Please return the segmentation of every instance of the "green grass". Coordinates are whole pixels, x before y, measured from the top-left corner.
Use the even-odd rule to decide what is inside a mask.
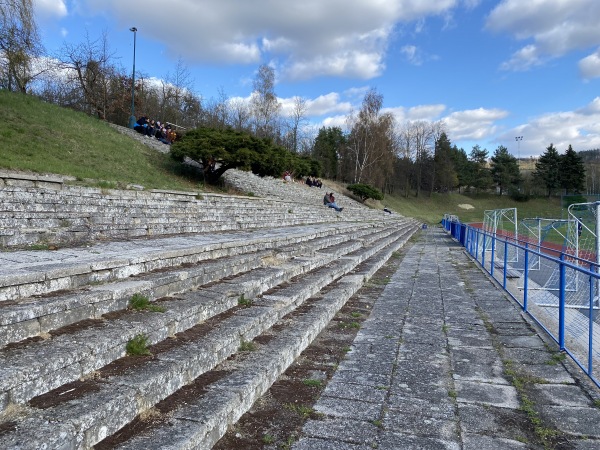
[[[512,200],[507,196],[501,196],[490,194],[477,194],[467,195],[454,193],[448,194],[439,194],[435,193],[430,197],[423,195],[417,198],[413,196],[406,198],[387,195],[383,202],[389,207],[403,215],[416,218],[428,224],[438,223],[446,213],[456,215],[463,223],[476,222],[482,222],[484,217],[484,211],[494,209],[517,208],[518,219],[539,217],[550,218],[560,218],[567,213],[562,211],[559,198],[533,198],[526,202],[517,202]],[[474,209],[464,209],[458,205],[471,205]]]
[[[254,342],[242,340],[239,347],[239,351],[242,352],[251,352],[256,350],[257,348],[256,344]]]
[[[136,310],[145,310],[155,312],[165,312],[167,308],[154,304],[149,301],[148,297],[141,295],[143,294],[135,293],[131,298],[129,302],[129,308]]]
[[[81,180],[91,179],[101,181],[112,187],[123,187],[129,184],[138,184],[148,188],[176,189],[181,190],[197,190],[198,183],[177,174],[181,166],[170,158],[114,130],[106,123],[77,112],[43,102],[34,97],[0,90],[0,137],[3,146],[0,155],[0,168],[54,174],[69,175]]]
[[[128,355],[133,356],[143,356],[151,354],[148,348],[148,337],[143,334],[138,334],[127,343],[126,347],[126,351]]]
[[[0,168],[72,176],[82,184],[96,186],[102,189],[123,188],[129,184],[136,184],[149,188],[192,191],[205,191],[204,186],[183,171],[182,166],[165,155],[117,132],[106,123],[78,112],[43,102],[34,97],[0,90],[0,137],[2,144],[0,155]],[[519,218],[536,217],[559,218],[564,214],[558,198],[540,198],[521,203],[516,202],[507,197],[488,194],[469,195],[455,194],[433,194],[430,198],[426,192],[418,197],[403,198],[398,191],[395,196],[388,194],[382,203],[403,215],[416,218],[430,224],[438,223],[445,213],[457,215],[462,222],[482,222],[484,210],[517,207]],[[471,204],[475,209],[465,210],[457,205]],[[254,192],[247,192],[248,196],[254,196]]]

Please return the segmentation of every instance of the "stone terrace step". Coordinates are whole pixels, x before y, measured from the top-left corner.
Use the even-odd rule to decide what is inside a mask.
[[[188,340],[166,339],[163,352],[158,347],[155,357],[128,372],[117,375],[99,371],[100,379],[94,387],[95,391],[45,410],[34,408],[13,423],[6,423],[4,427],[14,431],[7,431],[0,435],[0,448],[38,448],[42,445],[52,448],[88,448],[119,429],[130,421],[237,351],[241,341],[248,341],[266,331],[275,323],[324,287],[348,273],[371,257],[373,266],[381,264],[417,230],[414,222],[387,236],[383,231],[371,239],[364,239],[359,247],[348,241],[345,256],[340,255],[337,248],[323,249],[320,253],[309,250],[308,257],[291,259],[286,263],[270,268],[256,269],[256,276],[252,275],[252,271],[233,280],[191,293],[188,301],[193,302],[192,298],[205,292],[204,301],[225,296],[229,301],[223,317],[209,327],[201,338]],[[123,317],[112,322],[116,328],[109,338],[97,336],[79,337],[79,348],[87,347],[91,357],[82,361],[81,366],[89,364],[104,338],[107,345],[129,329],[130,334],[144,329],[155,342],[177,332],[174,323],[186,321],[184,317],[168,318],[172,314],[170,306],[167,313],[130,313],[131,321]],[[274,287],[278,282],[287,281],[274,295],[263,295],[249,308],[241,308],[231,304],[241,292],[248,292],[251,297]],[[14,350],[16,364],[13,371],[15,379],[35,363],[36,355],[26,356],[27,348]],[[302,333],[291,333],[300,348],[317,335],[318,324],[310,327],[302,327]],[[75,339],[65,353],[44,351],[45,359],[56,353],[52,359],[58,365],[73,352]],[[267,370],[281,371],[290,357],[279,353]],[[14,387],[15,398],[22,394],[26,398],[37,383],[31,382],[27,388]],[[115,357],[123,353],[123,343],[118,351],[107,350]],[[219,312],[217,299],[211,307],[215,313]],[[196,317],[188,322],[189,327],[202,318]],[[184,297],[173,300],[173,304],[186,301]],[[182,307],[178,310],[182,313],[191,308]],[[268,375],[269,385],[275,375]],[[97,329],[97,335],[103,334],[103,329]],[[368,275],[362,275],[357,279],[361,281]],[[72,374],[71,380],[81,375]],[[309,273],[303,267],[312,269]]]
[[[143,249],[137,246],[136,265],[143,260],[142,255],[145,250],[147,258],[153,263],[142,273],[136,273],[123,280],[85,286],[70,290],[66,293],[54,293],[6,302],[0,302],[0,348],[4,345],[47,333],[55,329],[86,319],[98,319],[105,314],[126,308],[129,300],[135,294],[142,294],[152,301],[164,296],[171,295],[245,271],[255,269],[263,264],[262,259],[276,256],[280,262],[303,253],[313,252],[354,239],[370,239],[378,234],[379,227],[368,226],[320,230],[312,228],[301,233],[297,230],[288,230],[289,235],[277,237],[277,231],[271,232],[272,242],[266,243],[256,234],[253,239],[241,239],[218,246],[214,242],[205,245],[205,252],[201,254],[202,246],[197,242],[186,242],[195,252],[183,261],[186,267],[181,267],[182,260],[169,258],[175,250],[170,245],[167,255],[158,250],[158,242],[148,243],[149,247]],[[106,264],[106,256],[95,253],[87,256],[95,256]],[[25,266],[22,276],[27,279],[26,272],[32,268]],[[122,262],[124,257],[120,254],[117,261]],[[173,244],[173,239],[168,239],[166,243]],[[155,272],[146,272],[153,267]],[[132,274],[131,269],[124,274]],[[387,228],[386,234],[393,228]],[[98,279],[90,275],[91,280]],[[87,259],[86,264],[92,264]],[[164,247],[164,242],[159,246]]]
[[[181,332],[210,316],[205,310],[224,312],[218,309],[235,307],[240,296],[252,297],[260,292],[286,280],[329,263],[348,252],[355,251],[364,245],[374,248],[389,242],[391,230],[387,229],[373,234],[358,241],[349,241],[326,248],[319,242],[312,248],[304,248],[308,257],[294,259],[272,267],[258,267],[219,284],[182,295],[172,302],[161,302],[168,310],[165,314],[151,315],[152,319],[141,313],[132,313],[119,318],[115,323],[97,322],[95,326],[76,334],[59,335],[55,338],[15,349],[9,348],[0,353],[0,405],[8,406],[9,402],[22,403],[32,397],[59,386],[67,380],[71,381],[101,367],[118,357],[124,356],[125,343],[141,332],[149,336],[150,342],[154,343],[176,333]],[[410,225],[395,233],[405,233]],[[23,360],[27,361],[26,368],[21,365]]]
[[[21,251],[0,253],[0,307],[3,301],[22,299],[37,295],[45,295],[59,290],[70,289],[95,283],[112,281],[122,279],[145,272],[227,256],[244,251],[248,252],[292,244],[299,241],[340,234],[353,229],[362,229],[373,226],[367,223],[357,224],[319,224],[295,227],[232,233],[215,233],[154,239],[133,240],[126,242],[111,242],[83,248],[63,249],[49,252],[37,251]]]
[[[65,185],[59,182],[53,183],[23,180],[19,183],[7,183],[0,173],[0,210],[0,248],[27,247],[35,244],[70,245],[109,239],[127,239],[146,236],[269,228],[275,223],[279,226],[288,226],[349,221],[386,221],[391,219],[389,215],[371,210],[349,199],[344,213],[340,214],[322,205],[322,194],[307,199],[301,193],[306,189],[299,189],[288,186],[286,198],[254,198],[228,195],[156,190],[145,191],[100,189]],[[250,173],[246,178],[260,179]]]

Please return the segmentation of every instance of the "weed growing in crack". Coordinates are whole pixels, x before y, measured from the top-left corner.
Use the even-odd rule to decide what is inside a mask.
[[[545,365],[546,364],[549,365],[556,365],[565,360],[566,356],[565,353],[553,353],[550,360],[546,361]]]
[[[288,404],[284,404],[284,407],[289,410],[296,413],[297,414],[303,418],[308,418],[314,411],[315,410],[311,407],[306,406],[302,405],[298,405],[291,403],[286,403]]]
[[[148,337],[144,334],[139,334],[132,338],[126,345],[126,351],[128,355],[133,356],[143,356],[151,354],[148,348]]]
[[[252,306],[252,299],[247,299],[243,296],[245,295],[243,293],[239,298],[238,300],[238,304],[239,306],[248,307]]]
[[[242,340],[239,347],[239,351],[243,352],[247,352],[254,351],[257,349],[256,344],[251,341],[248,341]]]
[[[137,293],[130,298],[129,304],[129,308],[135,310],[143,310],[155,312],[165,312],[166,308],[151,303],[147,297],[141,294]]]
[[[274,443],[275,439],[272,435],[268,434],[265,434],[262,439],[263,443],[267,444],[271,444]]]
[[[304,385],[311,387],[320,387],[322,384],[323,383],[319,380],[313,379],[304,379],[303,382]]]

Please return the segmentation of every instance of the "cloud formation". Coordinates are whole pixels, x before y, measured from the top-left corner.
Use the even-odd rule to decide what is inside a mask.
[[[251,2],[244,0],[207,0],[200,2],[193,0],[171,0],[164,15],[164,2],[157,0],[146,0],[142,9],[137,2],[125,2],[121,0],[80,0],[77,5],[77,13],[84,15],[108,14],[123,27],[129,27],[134,17],[136,27],[148,37],[165,44],[168,52],[178,55],[191,63],[206,62],[221,64],[258,64],[264,61],[276,61],[281,78],[293,80],[304,80],[322,76],[333,76],[368,80],[381,75],[385,67],[386,50],[394,36],[394,28],[398,23],[419,20],[429,16],[447,14],[460,4],[459,0],[327,0],[305,0],[301,2],[274,2],[270,0],[255,0]],[[478,2],[467,0],[464,5],[470,6]],[[172,18],[164,18],[168,11],[173,11]],[[38,0],[56,4],[58,0]]]
[[[38,19],[47,20],[51,20],[61,18],[67,15],[67,6],[65,0],[34,0],[34,8]]]
[[[521,146],[521,156],[537,155],[542,154],[551,143],[562,153],[571,145],[577,151],[600,149],[600,97],[597,97],[588,104],[573,111],[562,111],[544,114],[531,120],[526,124],[503,134],[499,137],[507,142],[514,141],[514,136],[519,135],[524,136]]]
[[[600,28],[597,21],[600,16],[600,3],[596,0],[539,0],[535,1],[503,0],[489,14],[486,21],[486,29],[500,33],[510,33],[515,39],[528,42],[500,66],[505,70],[526,70],[544,63],[549,60],[560,57],[576,50],[598,49],[600,45]],[[580,67],[583,76],[588,78],[597,76],[593,59],[599,50],[582,60]]]

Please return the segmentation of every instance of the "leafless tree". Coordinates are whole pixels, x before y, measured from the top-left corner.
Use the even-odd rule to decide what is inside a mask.
[[[110,101],[109,96],[109,89],[111,82],[111,78],[116,76],[119,72],[113,62],[114,56],[109,47],[106,32],[97,40],[91,40],[88,34],[84,42],[77,44],[65,43],[60,52],[58,65],[64,76],[67,83],[80,92],[80,102],[79,109],[91,114],[97,115],[100,119],[106,119]]]
[[[367,182],[381,188],[393,167],[394,145],[394,117],[388,113],[381,113],[384,97],[373,88],[365,94],[361,108],[358,113],[351,113],[347,118],[347,122],[350,133],[348,141],[348,156],[353,165],[352,181],[356,183]]]
[[[259,69],[253,84],[253,91],[250,102],[252,114],[254,122],[255,134],[259,137],[267,137],[276,138],[279,134],[277,120],[281,106],[278,101],[274,90],[275,80],[274,70],[266,64],[262,64]]]
[[[297,153],[299,150],[299,142],[301,139],[301,133],[302,126],[306,123],[307,99],[297,96],[293,97],[293,105],[290,117],[290,150]]]
[[[25,93],[28,85],[42,70],[35,70],[31,62],[36,58],[42,55],[43,50],[34,16],[33,0],[1,0],[0,8],[0,84],[9,90],[15,90]]]
[[[237,131],[246,131],[250,128],[251,114],[251,110],[249,105],[247,101],[241,98],[235,98],[228,101],[229,122],[233,128]]]

